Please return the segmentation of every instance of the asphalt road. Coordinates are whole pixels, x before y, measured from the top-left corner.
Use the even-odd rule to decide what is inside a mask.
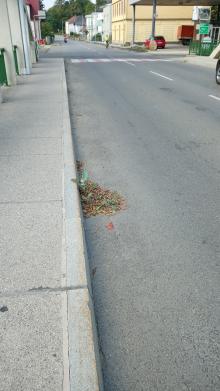
[[[219,345],[220,341],[219,292],[219,266],[220,244],[219,238],[220,186],[220,88],[215,83],[213,70],[181,63],[181,56],[161,54],[140,54],[104,48],[96,45],[70,42],[66,45],[60,44],[46,54],[51,57],[65,56],[75,147],[78,159],[84,161],[92,179],[104,186],[119,191],[127,199],[127,209],[111,217],[98,217],[85,220],[86,236],[93,279],[93,288],[105,387],[105,391],[220,391]],[[112,59],[116,58],[127,61],[89,62],[84,60]],[[114,228],[111,232],[105,227],[108,222],[113,222]],[[134,59],[156,60],[142,62]]]

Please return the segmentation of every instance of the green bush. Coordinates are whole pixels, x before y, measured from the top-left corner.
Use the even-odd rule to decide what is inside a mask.
[[[80,35],[80,34],[74,32],[70,32],[70,37],[75,40],[75,39],[79,39]]]
[[[96,41],[101,42],[102,41],[102,37],[101,33],[98,33],[92,37],[92,41]]]
[[[54,35],[52,27],[50,23],[45,21],[45,23],[44,21],[41,25],[41,34],[42,38],[45,38],[47,36],[52,36]]]

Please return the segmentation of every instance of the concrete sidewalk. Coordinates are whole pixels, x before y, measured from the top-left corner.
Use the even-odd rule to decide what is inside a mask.
[[[206,67],[210,68],[215,69],[217,61],[216,59],[213,59],[207,56],[200,56],[192,55],[188,55],[184,58],[184,62],[195,65]]]
[[[1,259],[0,290],[0,391],[62,391],[94,391],[103,389],[96,342],[96,334],[88,270],[76,180],[76,174],[72,143],[64,65],[63,60],[57,59],[40,61],[35,67],[33,75],[21,78],[17,86],[7,90],[4,103],[0,105],[0,160],[1,164],[0,177],[1,188],[0,197],[0,225],[1,229],[0,242]]]

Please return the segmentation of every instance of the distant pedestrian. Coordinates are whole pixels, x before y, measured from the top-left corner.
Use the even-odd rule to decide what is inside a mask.
[[[109,46],[109,38],[107,34],[106,36],[105,42],[106,44],[106,48],[110,47]]]

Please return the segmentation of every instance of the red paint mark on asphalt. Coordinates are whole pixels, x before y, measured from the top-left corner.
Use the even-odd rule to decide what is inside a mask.
[[[110,231],[114,229],[114,226],[112,222],[108,222],[110,223],[106,224],[106,228]]]

